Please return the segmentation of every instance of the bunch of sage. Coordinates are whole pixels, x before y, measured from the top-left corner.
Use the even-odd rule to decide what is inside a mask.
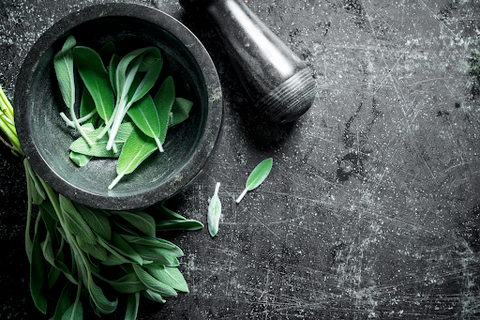
[[[28,205],[25,239],[26,254],[30,263],[30,290],[35,305],[42,313],[46,313],[51,300],[56,301],[52,310],[52,320],[83,319],[85,307],[91,305],[93,312],[97,314],[109,314],[116,310],[120,295],[127,295],[127,302],[125,320],[136,320],[141,295],[156,302],[165,303],[165,297],[177,296],[177,292],[188,292],[188,286],[179,269],[179,257],[183,256],[182,250],[172,242],[156,237],[159,232],[175,230],[195,230],[203,228],[203,224],[195,220],[187,219],[175,212],[166,208],[164,203],[139,211],[110,211],[94,209],[74,202],[57,193],[36,174],[25,157],[21,148],[16,134],[13,115],[13,109],[0,86],[0,129],[5,134],[7,139],[0,138],[15,154],[22,158],[26,173]],[[33,205],[38,206],[38,214],[34,214]]]
[[[74,37],[70,35],[66,40],[62,48],[54,57],[54,67],[62,96],[71,118],[62,113],[60,114],[67,124],[76,128],[81,136],[70,145],[70,157],[78,166],[85,166],[93,157],[110,158],[118,158],[117,176],[107,188],[112,189],[124,175],[132,173],[144,160],[157,150],[163,152],[163,145],[169,128],[182,122],[188,118],[193,104],[190,100],[176,96],[173,77],[168,76],[154,95],[152,91],[159,78],[163,65],[163,59],[160,50],[154,46],[134,50],[121,57],[116,52],[115,44],[109,42],[97,51],[89,47],[77,45]],[[75,88],[82,88],[78,118],[75,109]],[[84,85],[76,86],[76,69]]]

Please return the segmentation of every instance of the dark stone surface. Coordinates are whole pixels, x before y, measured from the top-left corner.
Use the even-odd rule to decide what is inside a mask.
[[[139,319],[476,319],[480,316],[480,200],[479,83],[478,71],[473,70],[472,51],[480,47],[480,5],[475,1],[358,1],[348,0],[315,1],[305,0],[248,1],[248,6],[314,70],[319,91],[313,107],[296,122],[285,126],[264,123],[250,111],[247,96],[241,87],[215,33],[201,15],[184,11],[176,1],[136,1],[160,8],[180,19],[198,36],[212,56],[220,75],[225,101],[225,115],[220,143],[208,164],[194,182],[170,204],[185,216],[205,222],[208,203],[217,182],[222,182],[219,194],[223,207],[219,233],[213,240],[206,230],[176,233],[171,237],[184,251],[181,268],[190,286],[190,293],[167,299],[165,306],[141,300]],[[28,263],[22,246],[26,206],[23,167],[6,147],[0,145],[0,240],[3,245],[0,279],[2,285],[0,319],[49,319],[35,310],[28,291]],[[100,1],[77,0],[68,2],[15,0],[0,3],[0,82],[11,99],[20,66],[29,49],[43,31],[68,13]],[[264,184],[249,194],[237,205],[234,201],[242,190],[247,176],[256,164],[267,157],[274,157],[274,168]],[[123,319],[121,307],[118,312],[103,319]]]

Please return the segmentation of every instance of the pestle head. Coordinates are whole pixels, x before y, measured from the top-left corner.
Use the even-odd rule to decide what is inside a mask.
[[[306,112],[313,104],[316,93],[316,84],[311,72],[306,63],[302,60],[275,35],[248,7],[243,0],[180,0],[180,4],[186,9],[205,11],[220,36],[224,49],[228,55],[243,85],[255,106],[255,110],[264,118],[276,123],[285,123],[294,121]]]
[[[309,68],[304,68],[269,92],[256,103],[255,107],[260,112],[269,120],[276,123],[286,123],[294,121],[306,112],[313,104],[316,94],[316,84]]]

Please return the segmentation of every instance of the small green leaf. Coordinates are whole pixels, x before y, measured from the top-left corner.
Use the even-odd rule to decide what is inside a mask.
[[[68,199],[60,194],[59,197],[59,201],[62,213],[64,217],[65,223],[70,232],[87,243],[92,244],[96,244],[96,239],[91,229],[76,209],[72,202]]]
[[[117,211],[113,213],[115,217],[120,217],[128,222],[140,231],[146,235],[151,237],[155,237],[155,222],[154,218],[150,215],[144,212],[140,211]]]
[[[192,231],[201,229],[205,226],[200,222],[196,220],[186,219],[184,220],[163,220],[159,221],[156,223],[156,227],[157,231],[166,231],[185,230]]]
[[[93,245],[85,242],[79,238],[78,237],[77,242],[79,246],[84,252],[88,254],[94,258],[99,260],[102,261],[106,261],[107,259],[107,250],[103,247],[101,246],[97,243]]]
[[[159,248],[140,246],[132,244],[132,246],[137,253],[141,256],[144,261],[150,261],[154,263],[159,265],[172,266],[179,266],[178,258],[174,257],[169,254],[168,250]]]
[[[221,214],[221,203],[219,198],[218,195],[220,184],[221,183],[217,182],[214,194],[210,201],[207,215],[208,229],[211,236],[212,237],[213,237],[218,233],[220,216]]]
[[[70,282],[66,282],[57,302],[54,315],[51,319],[52,320],[61,320],[63,315],[64,315],[71,305],[71,300],[72,286]]]
[[[103,211],[99,210],[91,211],[94,210],[80,204],[77,204],[76,207],[78,211],[83,218],[92,229],[96,233],[100,236],[107,240],[111,240],[111,234],[112,232],[110,222],[107,215]]]
[[[189,114],[193,105],[193,102],[184,98],[176,97],[171,110],[171,118],[169,126],[171,127],[176,125],[184,121],[189,118]]]
[[[140,280],[135,272],[130,272],[132,273],[128,273],[120,278],[115,280],[107,280],[107,281],[117,292],[130,294],[128,293],[134,293],[142,291],[146,289],[146,287]]]
[[[150,290],[161,295],[166,297],[173,296],[177,296],[177,292],[170,286],[159,281],[138,265],[133,265],[133,269],[142,283]]]
[[[160,151],[163,152],[162,142],[159,139],[161,131],[160,127],[160,123],[159,114],[153,100],[149,94],[147,94],[141,99],[132,105],[127,112],[130,117],[138,128],[146,135],[154,139]]]
[[[117,252],[141,265],[144,263],[144,262],[140,254],[131,247],[118,233],[114,232],[112,232],[112,243],[115,248]]]
[[[76,41],[74,37],[70,35],[66,40],[61,50],[54,57],[54,67],[56,75],[58,80],[59,88],[61,92],[63,99],[68,108],[74,107],[75,99],[74,71],[73,63],[73,59],[72,48],[76,45]]]
[[[108,73],[99,54],[94,50],[88,47],[80,46],[76,46],[73,50],[74,58],[80,75],[85,85],[94,101],[98,113],[103,120],[108,121],[112,115],[115,102],[113,92],[111,87]]]
[[[54,68],[57,78],[60,90],[64,101],[70,112],[70,116],[75,127],[86,140],[90,144],[92,144],[91,140],[85,136],[85,133],[81,127],[79,122],[75,114],[74,105],[75,107],[75,86],[74,63],[72,48],[76,45],[76,41],[74,37],[70,35],[65,42],[61,50],[54,57]]]
[[[43,257],[42,252],[37,234],[36,233],[33,240],[32,261],[30,265],[30,290],[34,303],[38,310],[44,314],[46,314],[47,302],[47,297],[44,291],[45,275],[45,269]]]
[[[159,281],[166,284],[175,289],[179,291],[185,292],[189,292],[188,286],[182,274],[177,267],[166,267],[162,266],[151,268],[147,266],[146,268],[151,275]]]
[[[239,203],[247,192],[252,190],[258,187],[266,178],[270,172],[273,162],[273,158],[268,158],[259,163],[252,172],[249,176],[247,180],[246,187],[242,193],[237,199],[236,202]]]
[[[134,294],[130,294],[127,299],[127,305],[124,320],[136,320],[139,306],[140,294],[140,292],[135,292]]]
[[[69,157],[77,166],[82,167],[88,164],[93,157],[94,156],[89,156],[79,153],[72,151],[71,151],[69,155]]]
[[[130,136],[125,143],[119,158],[117,165],[117,176],[108,187],[109,191],[117,184],[124,175],[132,173],[134,170],[158,148],[154,140],[144,134],[139,130],[134,130]]]
[[[112,301],[108,300],[104,294],[102,290],[93,280],[91,275],[88,280],[88,289],[91,298],[93,302],[100,312],[106,314],[110,314],[115,311],[118,304],[118,299],[116,298]]]
[[[83,88],[80,107],[80,115],[79,122],[84,124],[84,125],[88,123],[94,123],[98,117],[97,108],[96,110],[95,102],[93,99],[92,95],[91,95],[86,87]],[[92,130],[94,129],[93,127]]]
[[[93,146],[88,144],[83,137],[81,137],[74,141],[70,146],[70,150],[77,153],[86,155],[88,156],[106,158],[118,158],[125,142],[134,130],[135,126],[132,122],[126,122],[122,123],[115,138],[115,142],[119,151],[115,152],[114,150],[107,150],[106,147],[108,141],[108,137],[104,136],[101,138],[97,137],[102,128],[91,131],[85,133],[93,142]]]
[[[146,298],[153,301],[160,303],[164,303],[167,301],[163,299],[161,295],[151,290],[150,290],[146,289],[148,290],[142,291],[142,295]]]
[[[81,301],[75,301],[75,302],[70,305],[70,306],[63,315],[61,319],[62,320],[83,320],[83,307]]]
[[[159,140],[164,143],[169,125],[170,121],[170,115],[172,107],[174,103],[175,97],[175,90],[173,78],[170,76],[165,79],[156,95],[155,95],[153,99],[154,103],[157,108],[159,117],[160,125],[160,131]]]

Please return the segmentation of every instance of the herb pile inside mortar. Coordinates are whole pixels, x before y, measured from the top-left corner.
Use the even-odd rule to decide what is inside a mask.
[[[117,54],[113,43],[108,43],[97,52],[91,48],[77,45],[74,36],[69,36],[60,51],[54,56],[54,67],[62,97],[69,110],[69,116],[61,113],[62,117],[68,125],[77,129],[81,136],[70,145],[70,159],[80,166],[85,166],[93,157],[108,158],[118,158],[117,169],[117,176],[107,188],[112,189],[124,175],[132,173],[143,161],[156,151],[162,152],[168,128],[187,120],[193,103],[189,100],[175,96],[174,80],[170,75],[162,82],[158,90],[154,90],[164,63],[160,50],[155,47],[147,47],[134,50],[121,57]],[[75,90],[82,87],[79,116],[76,116]],[[77,69],[84,86],[75,85]]]

